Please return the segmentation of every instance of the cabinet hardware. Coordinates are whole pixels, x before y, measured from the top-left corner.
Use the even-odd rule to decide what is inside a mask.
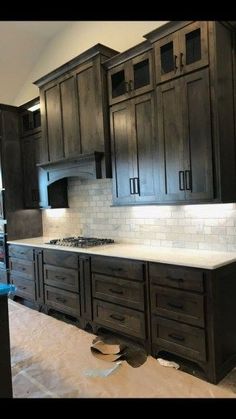
[[[135,194],[134,183],[134,178],[130,178],[129,180],[130,184],[130,194],[133,195]]]
[[[21,267],[21,270],[24,271],[27,269],[25,267]]]
[[[66,303],[67,300],[64,298],[60,297],[56,297],[56,300],[59,302],[64,303],[62,304]]]
[[[183,309],[183,305],[181,304],[168,302],[167,305],[171,307],[171,308],[182,309]]]
[[[182,336],[174,334],[170,333],[172,334],[168,334],[168,336],[175,340],[179,341],[183,341],[181,342],[185,341],[185,338]]]
[[[190,170],[185,170],[185,186],[186,190],[192,191],[192,174]]]
[[[179,189],[180,191],[184,191],[185,190],[184,183],[184,171],[179,171]]]
[[[181,278],[175,278],[168,276],[166,276],[166,279],[173,281],[179,282],[183,282],[184,280]]]
[[[184,55],[181,51],[180,56],[180,70],[182,70],[184,66],[183,61],[183,55]]]
[[[110,267],[110,270],[115,272],[119,271],[117,272],[122,272],[123,270],[123,268],[114,268]]]
[[[120,316],[115,314],[111,314],[110,317],[115,320],[123,322],[125,319],[125,317],[124,316]]]
[[[27,288],[23,286],[18,286],[19,289],[24,290]]]
[[[174,55],[174,72],[176,72],[178,68],[177,63],[177,55]]]
[[[138,176],[137,178],[136,176],[134,179],[133,177],[134,183],[134,193],[140,195],[139,180]]]
[[[109,291],[115,294],[122,295],[123,295],[123,291],[122,290],[118,291],[120,290],[109,289]]]

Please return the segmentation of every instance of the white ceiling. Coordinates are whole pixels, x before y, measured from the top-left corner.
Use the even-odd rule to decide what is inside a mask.
[[[44,21],[0,21],[0,103],[11,104],[16,94],[21,88],[28,75],[36,63],[39,55],[51,38],[67,27],[71,22],[60,21],[62,22]]]

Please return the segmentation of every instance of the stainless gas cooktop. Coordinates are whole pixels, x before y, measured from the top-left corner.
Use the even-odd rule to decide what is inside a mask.
[[[69,237],[58,239],[53,239],[46,243],[44,244],[50,244],[60,246],[78,247],[83,248],[95,246],[104,245],[114,243],[114,240],[110,239],[93,238],[89,238],[83,237],[77,236],[79,237]]]

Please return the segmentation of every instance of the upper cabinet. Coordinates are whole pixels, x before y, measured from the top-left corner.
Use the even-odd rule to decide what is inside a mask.
[[[41,116],[42,122],[42,135],[44,152],[40,163],[54,162],[84,154],[88,154],[96,151],[105,153],[107,174],[109,174],[109,132],[107,106],[106,78],[102,63],[118,52],[99,44],[98,44],[77,57],[35,82],[40,89]]]
[[[188,24],[181,29],[159,39],[154,44],[156,68],[156,79],[157,83],[163,82],[182,75],[205,66],[208,65],[208,30],[206,21],[200,21]]]
[[[110,68],[108,75],[109,103],[111,105],[147,92],[153,89],[153,57],[150,45],[146,41],[127,51],[123,54],[119,54],[106,64],[107,68]],[[146,51],[142,53],[145,49]]]

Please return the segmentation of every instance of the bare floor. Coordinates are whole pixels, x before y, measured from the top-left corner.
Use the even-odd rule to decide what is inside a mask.
[[[110,368],[114,367],[114,363],[99,360],[92,355],[90,348],[94,336],[74,326],[28,308],[9,300],[10,329],[13,383],[14,398],[148,398],[236,398],[236,368],[216,386],[199,379],[181,371],[162,366],[153,357],[149,356],[146,362],[138,368],[132,368],[124,360],[114,373],[106,377],[85,375],[90,371],[97,371],[102,372]]]

